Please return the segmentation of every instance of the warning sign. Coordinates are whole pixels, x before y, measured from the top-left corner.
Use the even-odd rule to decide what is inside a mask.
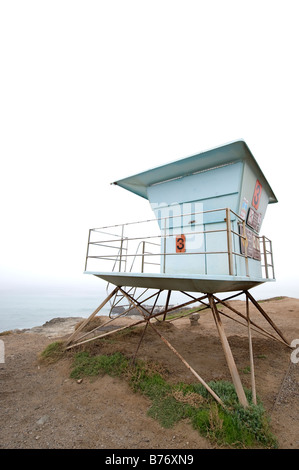
[[[247,199],[244,196],[241,208],[240,216],[244,221],[246,217],[246,216],[249,203]]]
[[[248,212],[247,223],[248,227],[249,226],[257,232],[259,232],[261,224],[262,214],[259,212],[258,212],[252,208],[250,208]]]
[[[241,253],[245,256],[245,247],[246,245],[247,252],[247,256],[256,260],[261,260],[261,255],[260,248],[259,237],[255,235],[253,231],[246,227],[245,230],[247,239],[246,241],[242,238],[240,238],[241,249]],[[243,235],[243,228],[241,224],[239,227],[239,231],[240,235]]]
[[[183,234],[176,237],[176,253],[184,253],[186,250],[186,238]]]
[[[252,202],[252,206],[257,210],[259,206],[262,190],[262,186],[258,179],[256,182],[256,183],[253,196]]]

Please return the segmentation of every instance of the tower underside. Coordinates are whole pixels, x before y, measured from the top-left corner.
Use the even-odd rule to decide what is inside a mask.
[[[183,358],[184,351],[178,351],[162,333],[156,328],[157,322],[174,320],[167,320],[167,316],[172,312],[177,311],[185,307],[197,306],[197,312],[207,308],[212,313],[229,370],[240,404],[245,407],[249,405],[243,388],[239,374],[222,321],[223,315],[244,326],[247,330],[251,376],[251,380],[253,403],[256,403],[256,394],[252,339],[252,331],[256,332],[271,339],[279,342],[286,347],[291,347],[288,340],[261,306],[247,290],[240,291],[225,299],[221,299],[214,293],[207,292],[199,296],[186,292],[182,288],[180,292],[189,300],[175,307],[170,304],[172,290],[166,290],[167,295],[164,307],[157,312],[155,308],[163,289],[154,289],[154,293],[149,295],[149,287],[145,288],[142,293],[138,293],[137,288],[116,286],[97,309],[76,329],[66,342],[66,349],[74,348],[96,340],[100,340],[121,331],[144,326],[137,348],[133,357],[134,362],[148,327],[152,329],[160,338],[165,345],[177,356],[194,376],[208,391],[221,406],[225,406],[222,401],[193,367]],[[115,308],[123,298],[128,302],[128,308],[124,309],[118,314],[108,317],[105,323],[89,331],[82,332],[104,307],[109,301]],[[250,319],[249,304],[256,309],[271,327],[270,332]],[[245,315],[232,306],[228,301],[241,295],[245,295],[246,303],[246,311]],[[133,308],[140,314],[134,322],[127,326],[117,326],[117,319],[129,315]],[[187,317],[194,314],[194,307],[176,318]],[[230,310],[230,315],[222,311],[223,306]],[[113,323],[115,328],[107,330],[107,325]]]
[[[258,278],[254,279],[240,276],[218,276],[175,275],[140,273],[102,272],[88,272],[87,270],[86,274],[91,274],[104,280],[116,286],[128,286],[132,287],[156,289],[179,291],[197,292],[212,293],[229,292],[241,290],[248,290],[261,284],[266,282],[265,278]],[[273,278],[266,280],[274,282]]]

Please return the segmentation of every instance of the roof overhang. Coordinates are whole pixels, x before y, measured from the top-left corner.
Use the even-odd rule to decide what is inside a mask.
[[[239,140],[202,152],[198,154],[163,165],[123,179],[118,180],[112,183],[130,191],[148,200],[147,187],[170,180],[184,177],[190,175],[222,166],[234,163],[238,161],[246,161],[252,167],[264,188],[266,188],[269,196],[269,203],[276,203],[277,199],[265,177],[247,145],[244,140]]]

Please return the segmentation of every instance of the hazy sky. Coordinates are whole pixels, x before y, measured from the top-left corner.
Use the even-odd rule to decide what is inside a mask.
[[[299,38],[297,1],[239,1],[114,0],[110,1],[10,0],[0,2],[0,116],[1,198],[0,289],[49,289],[94,292],[106,286],[104,282],[83,274],[88,228],[153,217],[147,201],[109,184],[115,180],[243,137],[266,176],[279,202],[268,208],[261,232],[272,239],[277,282],[255,289],[259,296],[289,295],[299,297],[298,250],[298,136],[299,82],[298,51]]]

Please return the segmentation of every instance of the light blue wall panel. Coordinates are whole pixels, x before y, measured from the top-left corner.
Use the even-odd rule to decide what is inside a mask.
[[[173,204],[195,201],[207,200],[227,194],[238,193],[240,189],[243,164],[241,161],[233,164],[205,171],[195,174],[150,186],[147,188],[148,198],[154,210],[157,204],[162,207],[163,205],[167,206]],[[206,210],[208,210],[208,204]]]
[[[170,234],[168,231],[165,240],[162,237],[161,252],[167,254],[161,256],[161,272],[170,273],[177,273],[186,274],[190,273],[197,274],[205,274],[206,269],[205,264],[205,255],[199,253],[205,252],[205,240],[203,232],[205,230],[203,225],[198,224],[192,227],[188,227],[184,230],[180,230],[180,227],[174,227]],[[185,236],[185,252],[180,253],[176,253],[176,238],[183,233]]]
[[[229,207],[236,212],[238,207],[243,169],[243,162],[237,162],[233,164],[223,166],[196,174],[150,186],[148,190],[149,199],[155,214],[158,219],[162,234],[167,234],[166,243],[162,243],[161,252],[175,253],[175,235],[186,234],[186,254],[168,255],[161,257],[161,271],[167,273],[228,274],[228,268],[227,255],[202,255],[197,253],[204,251],[227,251],[226,232],[201,235],[193,232],[206,230],[221,229],[225,230],[226,226],[224,221],[226,214],[224,210],[205,214],[187,215],[194,212],[211,210]],[[194,253],[191,257],[190,253]]]
[[[206,254],[207,266],[207,274],[209,275],[214,274],[218,275],[223,274],[228,274],[228,256],[225,252],[225,254]],[[227,231],[222,231],[220,232],[214,232],[206,234],[206,251],[209,252],[217,251],[218,252],[227,251]],[[223,221],[222,223],[216,223],[210,224],[206,226],[206,230],[226,230],[226,225]]]
[[[243,163],[238,162],[233,164],[206,171],[196,174],[150,186],[148,189],[148,195],[153,211],[158,219],[170,216],[229,207],[234,211],[238,211],[239,195],[241,184],[241,178],[243,170]],[[204,223],[211,223],[220,221],[224,219],[224,212],[204,214]],[[173,220],[175,226],[181,225],[183,227],[189,224],[192,219],[186,217],[184,221],[177,218]],[[201,224],[200,216],[196,215],[196,222]],[[163,222],[159,220],[160,228],[164,227]]]

